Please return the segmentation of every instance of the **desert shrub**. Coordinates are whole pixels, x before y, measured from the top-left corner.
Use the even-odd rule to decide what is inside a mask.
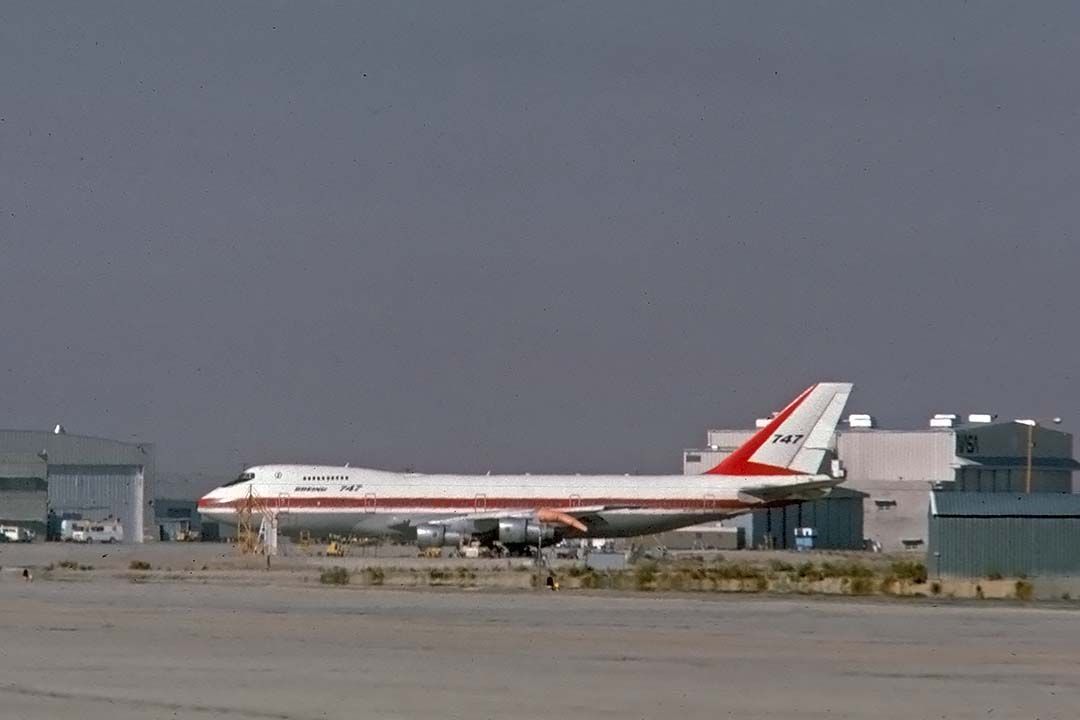
[[[719,565],[715,570],[716,577],[725,580],[736,580],[753,579],[764,576],[759,568],[751,564],[744,562],[731,562]]]
[[[774,572],[796,572],[796,567],[792,564],[783,560],[773,559],[769,563],[770,570]]]
[[[976,599],[985,599],[985,595],[982,586],[977,584],[975,587],[976,595]],[[940,585],[939,583],[935,583],[935,585]]]
[[[350,581],[350,576],[347,568],[335,566],[335,567],[325,569],[320,572],[320,583],[328,585],[347,585]]]
[[[635,571],[635,587],[639,590],[654,590],[657,576],[657,563],[649,562],[639,564]]]
[[[849,592],[854,595],[867,595],[873,593],[873,585],[871,577],[862,576],[850,577]]]
[[[137,560],[132,560],[129,564],[129,569],[139,571],[147,571],[151,570],[151,564],[145,561]]]
[[[811,562],[805,562],[798,567],[797,572],[797,578],[802,581],[815,582],[825,579],[825,574]]]
[[[661,574],[660,583],[665,589],[669,589],[675,591],[682,591],[686,589],[687,581],[687,574],[682,571],[677,570],[673,572]]]
[[[1015,595],[1018,600],[1025,601],[1029,601],[1033,599],[1034,595],[1034,587],[1032,583],[1026,580],[1017,580],[1014,587],[1015,591]]]
[[[59,567],[64,569],[75,570],[79,569],[79,565],[77,562],[70,560],[64,560],[59,563]]]
[[[826,561],[820,565],[820,573],[825,578],[837,578],[858,577],[860,572],[857,568],[853,573],[851,567],[856,563],[845,563]]]
[[[928,576],[925,564],[921,562],[909,560],[897,560],[892,563],[891,571],[898,579],[912,582],[917,584],[926,583]]]
[[[568,576],[574,578],[582,577],[590,572],[589,567],[575,564],[566,570]]]
[[[993,571],[987,575],[989,580],[993,581],[1002,580],[1004,575],[997,571]]]
[[[364,571],[367,584],[376,586],[383,585],[385,578],[385,573],[382,567],[367,567]]]
[[[931,584],[930,589],[932,594],[937,595],[941,593],[942,589],[941,582],[936,581]]]
[[[607,571],[602,575],[599,587],[606,589],[623,590],[631,589],[636,586],[638,576],[636,572],[633,573],[625,571]]]
[[[580,579],[580,587],[584,589],[594,589],[598,587],[599,583],[597,574],[590,568],[586,567],[581,569],[581,572],[575,576]]]

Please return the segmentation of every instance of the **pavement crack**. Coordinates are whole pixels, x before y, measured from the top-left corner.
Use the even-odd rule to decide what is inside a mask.
[[[124,698],[88,693],[66,692],[42,689],[11,683],[0,683],[0,693],[4,693],[42,699],[69,700],[81,702],[97,702],[111,705],[124,706],[137,710],[164,710],[176,712],[180,711],[205,714],[214,717],[230,717],[249,718],[253,720],[308,720],[300,716],[284,713],[263,711],[254,709],[199,704]]]

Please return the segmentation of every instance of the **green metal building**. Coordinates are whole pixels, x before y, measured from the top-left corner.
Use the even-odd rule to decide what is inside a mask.
[[[796,547],[795,531],[800,528],[811,528],[815,533],[813,548],[820,549],[862,550],[864,546],[864,502],[868,495],[864,493],[841,486],[833,489],[828,496],[822,499],[755,511],[752,515],[749,545],[754,548],[792,549]]]
[[[154,467],[154,446],[150,443],[132,443],[66,433],[61,425],[53,431],[0,430],[0,466],[11,465],[24,479],[27,475],[47,482],[48,511],[54,531],[62,518],[69,517],[95,521],[116,518],[122,523],[126,542],[143,543],[145,527],[152,527],[153,510],[149,500],[153,497]],[[10,494],[0,497],[0,517],[5,516],[2,507],[19,499]]]
[[[30,530],[41,540],[45,540],[48,506],[47,465],[41,458],[31,454],[0,454],[0,525],[21,527]]]
[[[968,578],[1005,577],[1080,577],[1080,495],[1052,493],[959,492],[934,490],[930,494],[928,559],[927,566],[931,576]]]

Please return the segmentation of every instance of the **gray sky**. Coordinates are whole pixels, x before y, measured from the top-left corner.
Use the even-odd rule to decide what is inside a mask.
[[[919,425],[935,410],[1061,415],[1078,428],[1077,209],[1080,205],[1080,7],[1073,3],[619,3],[4,3],[0,8],[0,401],[0,427],[45,427],[62,420],[71,432],[155,441],[162,471],[233,473],[241,463],[301,459],[437,471],[679,471],[679,449],[701,443],[705,427],[739,425],[780,405],[816,378],[857,382],[851,410],[875,412],[887,425]]]

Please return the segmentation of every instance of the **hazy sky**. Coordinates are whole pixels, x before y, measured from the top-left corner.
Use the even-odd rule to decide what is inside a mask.
[[[0,427],[46,428],[61,420],[71,432],[156,442],[161,471],[232,474],[242,462],[325,461],[425,470],[679,472],[681,448],[701,444],[708,426],[745,425],[817,379],[853,380],[857,386],[850,410],[876,413],[886,425],[921,425],[938,410],[1063,417],[1080,428],[1080,335],[1076,325],[1080,188],[1080,6],[1075,3],[672,3],[620,2],[239,3],[2,3],[0,15]]]

